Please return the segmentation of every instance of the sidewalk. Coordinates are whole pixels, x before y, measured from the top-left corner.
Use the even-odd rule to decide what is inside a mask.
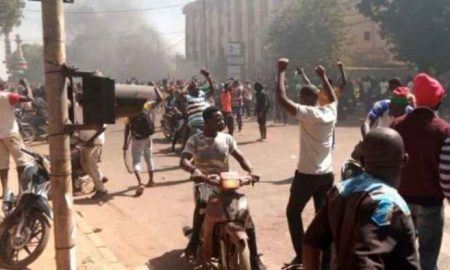
[[[94,232],[94,229],[85,222],[81,212],[74,212],[74,220],[76,224],[76,251],[77,269],[84,270],[99,270],[108,269],[115,270],[126,269],[117,260],[117,259],[105,245],[99,236],[99,234]],[[29,266],[29,269],[40,269],[51,270],[56,269],[54,242],[53,229],[47,248],[36,262]]]

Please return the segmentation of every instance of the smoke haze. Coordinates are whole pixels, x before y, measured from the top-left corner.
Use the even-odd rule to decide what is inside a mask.
[[[75,5],[67,5],[66,11],[67,51],[69,64],[86,71],[99,70],[106,76],[112,77],[118,81],[124,81],[132,77],[145,81],[152,79],[159,79],[168,75],[170,68],[167,44],[162,40],[159,34],[148,22],[141,12],[118,13],[78,14],[69,13],[76,11],[93,11],[128,10],[137,8],[131,1],[109,0],[98,1],[84,0],[77,0]]]

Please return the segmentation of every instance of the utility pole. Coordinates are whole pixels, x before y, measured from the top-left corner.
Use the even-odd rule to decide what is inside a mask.
[[[207,17],[207,13],[206,4],[207,6],[206,0],[203,0],[203,38],[204,54],[205,64],[204,66],[207,70],[208,68],[208,53],[209,51],[207,41],[207,20],[206,15]]]
[[[70,177],[71,168],[70,163],[70,152],[69,139],[64,133],[64,128],[68,120],[68,110],[66,82],[62,67],[66,60],[65,38],[63,4],[63,0],[42,0],[42,12],[44,44],[45,83],[46,93],[48,100],[49,132],[50,136],[48,138],[50,153],[51,171],[51,187],[54,215],[54,227],[56,258],[57,270],[76,270],[74,231],[75,229],[72,217],[72,207],[73,203],[71,182]]]

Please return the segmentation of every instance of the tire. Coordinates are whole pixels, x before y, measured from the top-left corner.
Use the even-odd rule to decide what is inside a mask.
[[[2,229],[0,229],[0,245],[3,249],[0,249],[0,268],[12,269],[17,270],[25,268],[36,260],[43,252],[48,243],[50,232],[50,225],[46,216],[41,212],[34,211],[30,215],[25,223],[27,228],[31,230],[30,234],[32,235],[36,233],[36,231],[41,231],[36,236],[29,239],[26,245],[27,249],[24,247],[20,249],[17,253],[28,253],[28,256],[22,259],[15,261],[10,259],[14,255],[16,251],[13,251],[10,245],[10,237],[9,230],[16,224],[11,222],[2,224]],[[37,236],[41,236],[37,243],[34,250],[28,250],[32,240]],[[30,229],[31,225],[35,229]]]
[[[20,128],[20,133],[22,137],[23,142],[28,145],[29,144],[36,140],[36,131],[30,126],[26,125],[22,125]]]

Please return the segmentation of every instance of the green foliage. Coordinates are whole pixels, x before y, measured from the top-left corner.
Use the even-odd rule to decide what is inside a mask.
[[[23,44],[22,47],[23,53],[25,58],[28,63],[28,68],[25,72],[24,77],[28,79],[31,82],[39,82],[44,83],[44,73],[43,50],[43,46],[35,44]]]
[[[23,9],[25,6],[24,0],[0,0],[0,28],[2,33],[10,33],[15,26],[19,26],[21,22]]]
[[[271,26],[269,32],[269,45],[274,55],[278,57],[283,56],[290,58],[291,62],[295,64],[300,64],[311,70],[318,63],[330,68],[339,57],[345,36],[345,31],[342,19],[342,5],[339,4],[340,0],[291,0],[291,2],[284,8]]]
[[[381,34],[389,43],[392,47],[393,51],[399,60],[408,61],[416,64],[421,70],[430,71],[443,72],[450,69],[450,0],[434,0],[430,1],[420,0],[361,0],[357,8],[366,16],[379,23],[381,28]]]

